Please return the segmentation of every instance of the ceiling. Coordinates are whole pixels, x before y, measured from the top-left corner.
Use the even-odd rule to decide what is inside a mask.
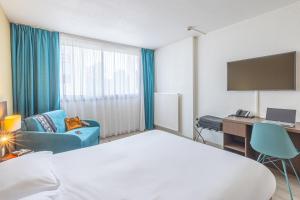
[[[186,27],[190,25],[198,25],[199,29],[205,32],[210,32],[241,21],[287,5],[295,2],[298,0],[0,0],[1,5],[11,22],[31,25],[37,27],[94,38],[146,48],[157,48],[192,35],[196,33],[186,31]]]

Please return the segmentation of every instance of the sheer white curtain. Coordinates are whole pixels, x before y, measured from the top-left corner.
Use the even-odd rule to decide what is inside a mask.
[[[61,107],[66,111],[69,116],[78,116],[83,119],[94,119],[100,122],[101,128],[101,137],[106,137],[134,131],[143,130],[145,126],[144,117],[143,90],[142,71],[141,62],[140,49],[116,44],[69,35],[61,34],[60,40],[61,50]]]

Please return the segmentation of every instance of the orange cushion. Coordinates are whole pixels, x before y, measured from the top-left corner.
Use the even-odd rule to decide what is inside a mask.
[[[67,130],[68,131],[79,128],[83,127],[82,123],[79,117],[75,117],[73,118],[65,118],[65,122]]]

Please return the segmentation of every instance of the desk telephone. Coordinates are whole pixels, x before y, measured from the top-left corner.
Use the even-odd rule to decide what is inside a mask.
[[[240,117],[249,118],[254,118],[254,114],[252,112],[240,109],[238,109],[236,113],[230,116]]]

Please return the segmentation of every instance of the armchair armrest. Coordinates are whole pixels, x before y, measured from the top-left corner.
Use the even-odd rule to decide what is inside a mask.
[[[82,120],[84,121],[90,124],[89,125],[88,127],[100,127],[100,125],[97,121],[93,120]]]
[[[57,153],[66,151],[76,149],[81,147],[81,141],[79,137],[75,135],[60,133],[48,133],[44,132],[26,131],[22,131],[17,135],[16,140],[16,147],[17,149],[26,148],[32,149],[34,151],[52,151],[53,153]]]

